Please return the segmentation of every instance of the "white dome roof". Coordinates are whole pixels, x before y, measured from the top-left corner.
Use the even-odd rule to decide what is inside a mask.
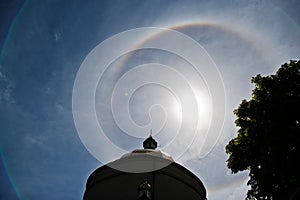
[[[164,153],[159,150],[147,149],[137,149],[129,153],[124,154],[121,158],[123,158],[133,156],[138,156],[142,154],[145,155],[154,156],[159,158],[166,159],[170,161],[174,162],[173,158],[171,156]]]

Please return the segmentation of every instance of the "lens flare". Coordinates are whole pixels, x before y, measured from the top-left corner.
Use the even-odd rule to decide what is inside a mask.
[[[79,136],[86,148],[102,163],[107,163],[119,157],[126,152],[121,143],[116,144],[116,137],[122,137],[126,140],[133,140],[147,137],[151,128],[161,143],[161,150],[173,156],[176,162],[200,137],[205,147],[199,152],[199,156],[205,156],[213,147],[219,135],[223,122],[213,128],[214,132],[210,132],[210,122],[214,114],[211,105],[216,104],[218,116],[225,116],[225,91],[221,76],[214,62],[202,46],[190,37],[175,30],[150,27],[134,29],[120,33],[106,40],[93,49],[83,62],[77,74],[73,90],[73,116]],[[141,54],[145,50],[153,56],[152,62],[143,63],[141,58],[132,56],[131,53]],[[152,97],[142,91],[156,87]],[[102,94],[99,98],[101,103],[96,103],[97,91]],[[171,103],[165,99],[173,99]],[[135,117],[132,113],[136,113],[139,117]],[[98,105],[101,112],[96,110]],[[118,169],[127,171],[131,169]],[[141,110],[147,115],[142,115]],[[145,120],[139,121],[144,116]],[[213,101],[210,106],[209,100]],[[174,124],[175,118],[178,122]],[[213,137],[212,141],[207,140]],[[175,112],[178,117],[174,117]]]

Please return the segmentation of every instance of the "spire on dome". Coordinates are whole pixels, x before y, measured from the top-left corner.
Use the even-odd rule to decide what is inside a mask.
[[[156,149],[157,147],[157,142],[153,139],[152,135],[152,131],[151,129],[150,135],[143,143],[144,150],[145,149]]]

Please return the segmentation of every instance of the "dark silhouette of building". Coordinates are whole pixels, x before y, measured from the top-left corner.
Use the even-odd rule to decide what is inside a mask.
[[[164,200],[168,199],[173,200],[206,200],[206,190],[203,184],[198,177],[184,167],[173,161],[173,159],[160,151],[156,149],[157,143],[151,136],[143,142],[144,149],[138,149],[124,155],[119,159],[101,167],[95,170],[89,177],[86,184],[86,188],[83,199],[86,200],[118,200],[122,199],[129,200]]]

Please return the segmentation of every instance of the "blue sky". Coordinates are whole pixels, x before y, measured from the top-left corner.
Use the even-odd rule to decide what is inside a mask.
[[[89,174],[103,163],[97,159],[107,154],[106,159],[115,159],[109,148],[98,146],[91,148],[93,138],[83,144],[73,117],[77,110],[72,107],[74,83],[90,52],[107,39],[128,30],[145,27],[169,28],[185,34],[197,42],[204,48],[201,52],[212,60],[199,70],[201,76],[195,77],[188,63],[181,57],[159,50],[141,50],[118,57],[107,69],[97,84],[95,98],[95,107],[99,123],[112,144],[128,151],[141,147],[141,142],[151,127],[156,135],[161,141],[160,149],[164,149],[170,140],[173,145],[178,143],[178,148],[165,148],[168,154],[184,153],[177,161],[192,171],[205,183],[209,200],[228,199],[243,199],[247,191],[247,172],[232,175],[226,166],[225,146],[230,139],[236,136],[233,111],[243,98],[250,99],[252,87],[250,78],[259,73],[265,75],[274,73],[281,64],[292,59],[299,59],[300,51],[300,4],[297,0],[281,1],[203,1],[199,0],[175,1],[72,1],[14,1],[0,1],[0,42],[1,46],[0,69],[0,162],[0,199],[82,199],[85,182]],[[196,117],[202,124],[197,130],[196,138],[190,145],[189,134],[179,143],[176,129],[180,126],[175,122],[181,118],[177,111],[176,96],[185,97],[189,86],[200,93],[196,98],[200,114]],[[123,109],[122,99],[129,99],[128,108],[134,122],[132,127],[120,121],[116,123],[113,119],[124,119],[127,115],[117,113]],[[126,44],[125,40],[106,49],[107,54],[113,54]],[[180,40],[171,44],[178,44],[186,55],[194,55]],[[146,69],[132,67],[154,62],[160,63],[169,67],[151,65]],[[145,41],[157,40],[159,44],[164,42],[163,34],[158,34]],[[185,116],[181,125],[189,128],[190,119]],[[134,93],[124,92],[129,86],[139,87]],[[167,73],[172,67],[179,76],[172,76]],[[141,85],[144,80],[152,80],[155,84]],[[182,80],[186,80],[188,85],[183,86]],[[190,109],[179,104],[179,108]],[[214,69],[214,76],[208,75]],[[166,82],[159,85],[158,80]],[[110,102],[115,108],[112,112]],[[182,99],[181,103],[190,103]],[[167,119],[163,127],[161,122]],[[139,134],[136,130],[145,131]],[[84,97],[78,99],[84,101]]]

